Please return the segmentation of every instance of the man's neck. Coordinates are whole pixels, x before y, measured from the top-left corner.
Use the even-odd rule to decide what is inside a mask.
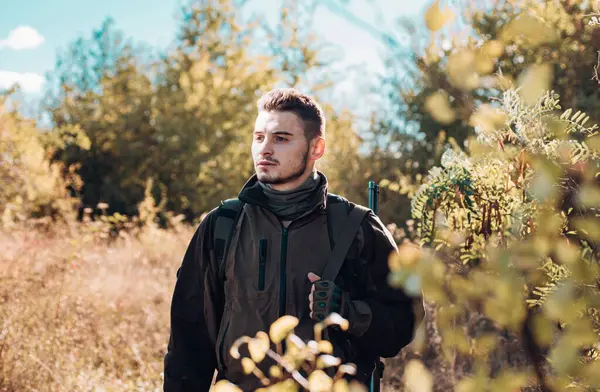
[[[294,181],[290,183],[278,184],[267,184],[271,189],[278,191],[291,191],[298,188],[311,176],[316,180],[318,177],[317,171],[314,169],[304,174],[300,177]]]

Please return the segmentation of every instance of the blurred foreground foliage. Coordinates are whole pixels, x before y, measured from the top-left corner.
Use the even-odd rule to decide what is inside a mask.
[[[597,2],[580,0],[567,1],[559,0],[469,0],[449,1],[430,1],[424,20],[420,21],[401,19],[394,34],[407,38],[409,45],[393,44],[386,54],[386,70],[379,87],[385,98],[384,112],[374,118],[372,130],[382,142],[378,145],[379,159],[382,170],[376,174],[386,180],[383,195],[391,194],[387,198],[405,200],[413,195],[431,167],[440,165],[442,154],[447,146],[458,145],[461,149],[467,138],[476,134],[473,113],[479,110],[482,117],[486,115],[485,109],[499,99],[507,88],[520,88],[519,93],[531,105],[545,91],[555,91],[561,98],[561,103],[575,112],[584,111],[590,118],[590,123],[600,123],[600,85],[593,80],[600,50],[600,27],[592,22],[592,15],[600,15]],[[389,204],[384,209],[397,209],[393,221],[410,219],[407,213]]]
[[[429,311],[427,324],[414,344],[402,379],[408,391],[495,391],[518,390],[545,391],[600,391],[600,313],[600,267],[598,258],[600,190],[599,86],[592,79],[600,30],[588,21],[594,10],[588,1],[525,1],[487,3],[458,10],[449,8],[435,0],[424,15],[430,34],[428,48],[416,59],[417,91],[403,91],[402,106],[419,129],[426,149],[430,151],[440,136],[449,143],[439,151],[438,162],[421,177],[411,176],[404,191],[412,193],[411,213],[417,224],[412,237],[400,246],[400,256],[390,259],[391,281],[416,295],[422,290]],[[451,32],[451,20],[468,31],[467,37]],[[459,11],[464,25],[456,21]]]
[[[260,380],[263,385],[257,392],[272,392],[276,391],[287,392],[296,391],[300,389],[318,392],[334,391],[339,392],[367,392],[367,387],[347,376],[354,376],[357,370],[355,365],[350,363],[344,364],[340,358],[333,356],[333,345],[323,337],[325,330],[331,327],[337,327],[344,331],[349,327],[348,321],[336,313],[332,313],[326,319],[314,325],[314,339],[307,342],[303,341],[293,332],[299,321],[296,317],[286,315],[281,317],[270,326],[268,333],[260,330],[255,337],[243,336],[237,339],[230,350],[232,357],[241,360],[244,371],[247,375],[252,374]],[[215,384],[215,392],[241,392],[240,388],[226,380],[221,380]],[[249,356],[241,357],[240,348],[243,344],[247,346]]]

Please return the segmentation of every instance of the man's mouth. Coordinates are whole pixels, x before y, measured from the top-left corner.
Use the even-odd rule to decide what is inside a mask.
[[[274,162],[265,160],[261,160],[257,162],[257,166],[262,166],[260,167],[268,166],[272,166],[277,165]]]

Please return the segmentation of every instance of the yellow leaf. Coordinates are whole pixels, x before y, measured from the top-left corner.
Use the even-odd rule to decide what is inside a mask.
[[[389,258],[389,266],[391,271],[397,271],[409,266],[416,264],[419,260],[421,256],[420,248],[416,245],[411,243],[402,243],[398,248],[398,253],[392,253]]]
[[[494,78],[494,86],[498,89],[502,91],[505,91],[514,88],[515,83],[513,78],[509,75],[505,75],[499,74],[501,75],[495,75]]]
[[[214,388],[215,392],[242,392],[242,390],[235,385],[226,380],[221,380],[216,383]]]
[[[550,89],[553,77],[553,71],[551,65],[547,64],[535,64],[530,66],[519,75],[517,83],[519,90],[519,94],[523,100],[528,105],[534,105],[541,96],[543,94]]]
[[[600,242],[600,223],[594,218],[590,217],[584,218],[579,217],[572,220],[573,227],[577,230],[581,231],[585,236],[594,242]]]
[[[449,124],[453,122],[456,118],[455,112],[453,110],[450,106],[448,99],[448,95],[443,91],[438,91],[428,96],[425,100],[424,106],[427,111],[435,120],[441,124]]]
[[[506,113],[488,104],[481,104],[477,110],[471,117],[469,123],[472,126],[481,128],[485,133],[489,133],[499,129],[506,125],[508,117]]]
[[[586,185],[579,190],[578,195],[578,201],[581,206],[587,208],[592,208],[600,206],[600,190],[598,187],[594,187],[589,185]]]
[[[333,348],[332,343],[326,340],[322,340],[318,342],[318,351],[322,353],[328,354],[332,354],[333,352]]]
[[[555,253],[557,257],[560,262],[566,265],[572,265],[579,260],[581,255],[578,247],[563,240],[558,240],[555,245]]]
[[[341,364],[341,359],[333,356],[331,355],[320,355],[317,359],[317,369],[321,369],[329,367],[337,366]]]
[[[425,13],[425,22],[428,29],[433,32],[437,31],[440,29],[449,21],[454,18],[454,14],[447,6],[442,10],[439,5],[439,0],[435,0],[433,4],[429,7]]]
[[[355,380],[354,380],[350,382],[350,383],[348,392],[366,392],[368,391],[367,387],[363,384]]]
[[[280,378],[282,375],[282,371],[280,367],[275,365],[274,365],[270,367],[269,371],[269,375],[273,378]]]
[[[528,13],[521,13],[504,26],[499,36],[505,42],[522,42],[522,46],[534,47],[546,43],[551,43],[557,40],[559,37],[556,30],[551,27],[543,20]]]
[[[287,337],[294,329],[298,324],[299,320],[295,317],[287,315],[280,318],[271,324],[269,332],[270,337],[272,342],[276,344],[279,343]]]
[[[333,381],[323,370],[317,370],[312,372],[308,378],[309,388],[311,392],[328,392],[332,389],[333,385]]]
[[[329,315],[322,323],[323,323],[325,327],[327,327],[335,325],[339,326],[343,331],[347,331],[349,327],[349,321],[345,319],[340,315],[339,314],[334,312]]]
[[[432,40],[430,44],[425,51],[425,54],[424,59],[427,64],[431,64],[436,62],[440,60],[440,53],[439,55],[440,50],[437,46],[433,40]]]
[[[504,52],[504,44],[499,40],[492,40],[488,41],[482,46],[481,51],[485,53],[489,56],[493,58],[497,58],[501,56]]]
[[[357,369],[356,365],[355,365],[351,363],[346,363],[348,364],[343,364],[339,366],[338,371],[338,373],[350,375],[356,375]]]
[[[348,381],[344,379],[340,379],[336,381],[333,386],[333,392],[349,392],[349,390]]]
[[[247,375],[251,374],[256,367],[256,365],[252,359],[245,357],[241,359],[241,361],[244,373]]]
[[[417,360],[411,360],[406,366],[404,375],[405,383],[408,391],[413,392],[431,392],[433,387],[433,378],[431,374],[425,367],[421,361]]]
[[[248,349],[251,357],[254,362],[259,363],[265,358],[266,354],[270,347],[270,343],[268,335],[264,331],[259,331],[254,339],[250,340],[248,344]]]
[[[486,53],[482,51],[478,51],[475,57],[475,70],[478,74],[483,75],[489,74],[493,72],[494,68],[494,62],[493,58]]]
[[[462,50],[451,54],[448,58],[446,69],[450,82],[458,88],[465,90],[471,90],[478,87],[480,81],[479,76],[476,71],[476,66],[475,61],[476,57],[474,52],[470,50]]]
[[[597,135],[589,137],[586,142],[586,143],[591,150],[593,150],[600,151],[600,134],[597,134]]]

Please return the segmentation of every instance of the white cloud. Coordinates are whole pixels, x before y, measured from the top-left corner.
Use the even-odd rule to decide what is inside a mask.
[[[45,80],[43,76],[37,73],[22,73],[7,71],[0,70],[0,90],[9,88],[18,83],[24,92],[35,93],[39,93],[41,89],[45,82]]]
[[[37,47],[43,43],[46,39],[35,29],[28,26],[20,26],[10,31],[7,39],[0,40],[0,49],[7,47],[8,48],[15,50],[31,49]]]

